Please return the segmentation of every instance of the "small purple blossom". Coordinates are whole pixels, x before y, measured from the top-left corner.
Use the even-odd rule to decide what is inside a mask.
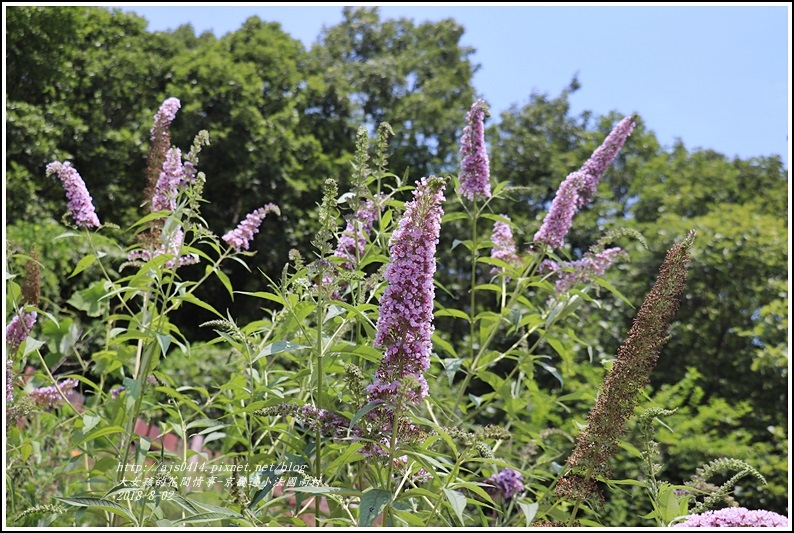
[[[493,496],[501,496],[504,500],[509,499],[520,493],[524,490],[523,477],[519,472],[509,468],[505,468],[500,472],[492,476],[485,481],[489,486],[484,489]]]
[[[673,527],[789,527],[789,521],[787,517],[767,510],[751,510],[741,507],[729,507],[720,510],[710,511],[700,514],[689,515],[685,521],[673,525]]]
[[[165,100],[155,115],[153,124],[151,130],[151,140],[155,140],[159,134],[167,133],[171,123],[175,118],[177,113],[181,106],[181,102],[178,98],[172,97]]]
[[[584,164],[581,169],[585,176],[585,183],[580,192],[576,207],[580,208],[589,203],[596,191],[596,187],[608,166],[612,163],[628,137],[632,132],[635,126],[635,116],[629,116],[620,121],[613,129],[601,145]]]
[[[76,379],[68,379],[58,384],[57,388],[54,386],[41,387],[33,390],[30,393],[31,398],[38,404],[43,407],[51,407],[62,401],[62,398],[58,391],[58,389],[66,395],[79,384]]]
[[[13,400],[13,383],[14,379],[13,368],[13,361],[8,358],[6,366],[6,400],[9,405]]]
[[[376,217],[379,211],[379,207],[371,200],[367,200],[361,208],[353,215],[349,217],[344,231],[338,242],[334,255],[348,260],[343,266],[347,269],[353,269],[353,264],[364,255],[366,241],[366,237],[372,229]]]
[[[164,210],[173,211],[176,207],[176,200],[179,188],[184,185],[193,181],[195,177],[195,169],[192,164],[188,163],[183,164],[181,150],[178,148],[171,148],[166,154],[165,160],[158,180],[155,186],[154,196],[152,199],[152,212]]]
[[[262,207],[247,215],[245,219],[233,230],[224,235],[222,239],[238,251],[247,250],[252,239],[255,233],[257,233],[262,222],[268,213],[273,212],[280,216],[280,209],[274,204],[270,203]]]
[[[614,247],[595,254],[587,252],[583,258],[577,261],[558,263],[548,260],[544,261],[541,265],[541,271],[554,271],[558,277],[555,287],[557,292],[565,292],[577,283],[583,283],[600,276],[619,258],[628,258],[628,254],[620,248]]]
[[[128,261],[148,261],[153,258],[165,254],[170,254],[178,257],[184,240],[184,231],[179,227],[168,238],[167,244],[161,244],[156,250],[140,249],[131,251],[128,255]],[[164,264],[166,268],[180,267],[186,265],[198,263],[199,259],[198,255],[194,253],[169,260]]]
[[[535,243],[544,243],[553,248],[558,248],[563,245],[564,239],[571,227],[578,200],[578,191],[585,185],[585,175],[581,172],[573,172],[562,183],[556,194],[549,211],[540,228],[534,237]]]
[[[19,315],[15,315],[11,322],[7,325],[6,332],[6,341],[9,352],[15,352],[26,338],[27,338],[37,319],[37,311],[32,311],[28,312],[24,311],[20,311]]]
[[[606,169],[612,162],[635,126],[635,119],[633,115],[625,118],[615,127],[602,144],[585,163],[580,169],[568,175],[561,185],[556,194],[549,211],[540,228],[533,238],[536,243],[544,243],[553,248],[560,248],[572,224],[572,220],[577,210],[589,203],[596,190],[597,185]]]
[[[114,399],[118,398],[121,393],[125,390],[125,388],[122,384],[111,389],[110,392],[111,397]]]
[[[474,200],[475,196],[487,198],[491,197],[489,178],[490,177],[489,160],[486,149],[484,134],[484,117],[489,115],[488,105],[480,99],[473,104],[466,117],[467,123],[461,141],[460,155],[462,156],[460,178],[460,193],[469,200]]]
[[[516,264],[520,262],[520,258],[516,251],[516,247],[510,226],[507,222],[497,221],[494,224],[491,239],[493,246],[491,250],[491,257],[512,264]],[[496,266],[491,269],[491,274],[496,274],[502,270]],[[504,219],[511,220],[505,215],[501,215]]]
[[[76,170],[72,167],[70,162],[61,163],[56,161],[47,165],[46,170],[46,175],[57,174],[62,181],[68,200],[68,208],[78,226],[87,228],[98,227],[100,223],[94,208],[91,197],[82,178]]]
[[[427,384],[422,374],[430,366],[434,290],[433,277],[436,270],[435,254],[440,232],[444,184],[442,180],[433,177],[421,179],[414,191],[414,199],[406,204],[406,210],[390,240],[390,263],[383,276],[388,283],[380,302],[380,312],[374,346],[385,347],[385,354],[376,373],[376,381],[368,387],[370,400],[382,399],[389,403],[396,403],[398,391],[406,396],[399,398],[409,405],[420,403],[428,394]]]

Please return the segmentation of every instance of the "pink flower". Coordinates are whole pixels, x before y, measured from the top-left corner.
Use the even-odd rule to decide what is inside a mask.
[[[189,162],[183,165],[181,151],[177,148],[171,148],[166,154],[165,160],[158,180],[155,186],[154,196],[152,199],[152,212],[164,210],[172,211],[176,209],[176,198],[178,193],[179,187],[184,185],[193,181],[195,176],[195,170]]]
[[[172,97],[165,100],[155,115],[153,124],[151,130],[151,140],[155,140],[158,135],[168,134],[168,129],[172,121],[174,120],[177,113],[181,106],[180,100],[174,97]]]
[[[557,292],[565,292],[577,283],[583,283],[602,275],[618,258],[622,257],[627,258],[628,254],[620,248],[614,247],[595,254],[587,252],[583,258],[579,260],[570,262],[557,263],[547,260],[542,263],[541,270],[553,271],[557,274],[558,280],[555,285]]]
[[[155,257],[165,254],[170,254],[178,257],[168,260],[165,264],[165,268],[171,268],[198,263],[199,259],[198,254],[190,254],[179,257],[184,238],[184,232],[180,226],[172,234],[168,236],[168,242],[160,245],[159,247],[153,250],[145,249],[132,250],[128,255],[128,261],[141,261],[145,262]]]
[[[336,249],[334,255],[349,260],[343,265],[347,269],[354,269],[353,264],[362,257],[365,251],[366,237],[372,229],[375,219],[378,214],[378,208],[373,200],[367,200],[361,208],[353,215],[348,218],[344,232],[340,238]]]
[[[581,169],[568,175],[557,192],[550,209],[541,227],[533,238],[536,243],[544,243],[553,248],[558,248],[562,246],[564,239],[571,227],[574,214],[588,203],[596,191],[596,187],[606,169],[612,162],[635,126],[635,119],[633,115],[625,118],[615,127],[602,144],[585,163]]]
[[[50,407],[62,401],[62,398],[58,391],[58,389],[68,397],[68,393],[78,385],[78,381],[75,379],[68,379],[55,386],[40,387],[30,392],[30,396],[34,399],[35,402],[43,407]]]
[[[390,240],[390,263],[384,275],[388,285],[381,299],[374,347],[385,347],[384,357],[376,374],[376,381],[368,387],[371,400],[382,399],[389,403],[396,403],[398,391],[407,395],[403,398],[407,404],[418,404],[428,395],[428,388],[422,373],[429,368],[431,346],[434,291],[433,277],[436,269],[435,253],[440,231],[444,184],[440,178],[422,178],[414,192],[414,199],[406,204],[405,212]]]
[[[499,259],[508,263],[515,264],[520,262],[520,258],[516,251],[516,247],[511,228],[507,223],[498,220],[494,224],[491,239],[493,246],[491,250],[491,258]],[[494,266],[490,272],[495,275],[502,270]],[[511,220],[505,215],[500,215],[508,220]]]
[[[61,180],[65,189],[68,201],[68,207],[77,225],[81,227],[98,227],[100,223],[94,208],[91,197],[82,178],[76,170],[72,167],[70,162],[61,163],[59,162],[52,162],[46,166],[46,175],[57,174]]]
[[[268,213],[273,212],[280,216],[280,209],[274,204],[270,203],[256,210],[246,216],[246,219],[241,222],[236,229],[229,232],[221,238],[238,251],[247,250],[252,239],[255,233],[257,233],[262,222]]]
[[[461,140],[460,154],[462,157],[460,177],[460,193],[469,200],[474,200],[475,196],[490,198],[491,194],[489,180],[489,159],[487,154],[484,136],[484,117],[489,114],[488,105],[482,100],[477,100],[472,106],[466,117],[467,125],[464,129],[464,133]]]
[[[524,490],[523,477],[519,472],[509,468],[506,468],[487,479],[484,483],[491,485],[484,489],[490,494],[494,496],[500,496],[504,499],[509,499],[518,494]]]
[[[6,366],[6,400],[9,405],[13,400],[13,383],[14,379],[13,368],[13,361],[8,358]]]
[[[565,238],[572,225],[572,221],[577,209],[578,191],[584,187],[586,177],[580,172],[574,172],[565,179],[558,190],[549,211],[540,228],[534,237],[534,243],[544,243],[553,248],[558,248],[562,246]]]
[[[628,137],[632,132],[635,126],[635,116],[629,116],[620,121],[613,129],[602,144],[583,165],[581,170],[585,175],[585,185],[579,192],[577,207],[580,208],[587,204],[595,193],[597,185],[609,165],[612,163]]]
[[[27,338],[37,319],[37,311],[22,311],[14,317],[11,322],[7,325],[6,332],[6,340],[9,352],[15,352],[26,338]]]
[[[788,518],[777,513],[765,510],[751,510],[741,507],[730,507],[719,510],[711,511],[700,514],[689,515],[685,521],[674,524],[673,527],[781,527],[786,528],[790,526]]]

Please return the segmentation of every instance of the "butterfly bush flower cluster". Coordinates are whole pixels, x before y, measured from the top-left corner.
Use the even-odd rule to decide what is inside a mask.
[[[579,209],[589,203],[596,191],[598,183],[608,167],[613,161],[636,125],[634,116],[630,116],[623,119],[617,124],[601,145],[584,164],[581,169],[585,177],[583,188],[579,191],[577,206]]]
[[[602,275],[618,258],[628,258],[628,254],[620,248],[614,247],[597,253],[587,252],[581,260],[559,263],[549,260],[544,261],[541,266],[541,271],[555,272],[558,277],[555,287],[557,292],[565,292],[577,283],[583,283]]]
[[[156,186],[166,158],[166,154],[171,147],[170,138],[170,126],[181,106],[179,99],[172,97],[165,100],[155,115],[151,129],[149,153],[147,158],[146,179],[146,184],[143,197],[149,202],[153,199]]]
[[[534,237],[534,242],[546,244],[552,248],[558,248],[563,245],[564,239],[571,227],[573,218],[577,210],[582,208],[590,201],[603,174],[608,166],[614,159],[635,126],[635,120],[634,115],[623,119],[613,130],[604,142],[593,154],[580,170],[572,173],[565,179],[558,190],[547,215]]]
[[[14,316],[12,320],[6,327],[6,341],[9,353],[15,352],[28,336],[34,325],[37,319],[37,311],[26,311],[22,310],[19,314]]]
[[[477,100],[472,106],[466,117],[467,125],[464,130],[461,142],[460,154],[462,158],[460,177],[460,193],[469,200],[473,200],[477,197],[490,198],[491,194],[489,179],[490,175],[489,166],[489,160],[486,149],[484,134],[484,117],[489,115],[488,105],[482,100]]]
[[[509,499],[520,493],[524,490],[523,477],[518,471],[509,468],[505,468],[485,481],[486,485],[485,489],[491,496],[499,496],[505,500]]]
[[[398,392],[407,396],[400,399],[407,405],[417,405],[428,395],[427,384],[422,374],[430,366],[434,290],[433,278],[436,268],[435,254],[440,232],[444,184],[442,179],[431,177],[421,179],[414,192],[414,199],[407,204],[405,212],[390,240],[390,263],[384,275],[388,285],[381,299],[374,347],[385,347],[385,355],[376,373],[376,381],[367,388],[371,400],[381,399],[393,405],[398,401]],[[400,387],[409,376],[412,387]]]
[[[154,196],[152,199],[152,211],[160,211],[165,210],[172,211],[176,209],[176,199],[178,194],[179,188],[195,181],[196,169],[190,162],[182,163],[182,154],[179,148],[173,147],[167,152],[158,181],[155,186]]]
[[[171,268],[198,263],[200,259],[196,253],[179,256],[184,239],[184,232],[181,228],[177,228],[172,234],[166,236],[168,242],[162,244],[157,248],[153,250],[141,249],[131,251],[128,255],[129,261],[148,261],[154,257],[167,254],[178,256],[173,259],[168,260],[165,264],[166,268]]]
[[[673,525],[673,527],[790,527],[788,518],[777,513],[765,510],[751,510],[741,507],[729,507],[720,510],[710,511],[700,514],[689,515],[685,521]]]
[[[345,229],[340,238],[336,249],[333,255],[348,260],[342,266],[349,270],[354,268],[353,264],[362,257],[365,251],[366,241],[366,236],[371,232],[376,218],[379,212],[379,208],[373,200],[366,200],[364,204],[355,214],[348,218]]]
[[[236,229],[230,231],[221,238],[236,250],[239,251],[248,249],[254,235],[259,231],[259,227],[268,213],[274,212],[280,216],[280,209],[274,204],[270,203],[247,215],[245,219],[238,225]]]
[[[62,397],[58,390],[59,389],[68,399],[73,389],[78,386],[78,381],[75,379],[68,379],[61,382],[56,387],[55,385],[37,388],[30,392],[30,397],[39,405],[43,407],[51,407],[62,401]]]
[[[668,252],[655,284],[645,299],[623,344],[619,347],[615,362],[605,379],[595,405],[589,415],[587,428],[579,435],[577,445],[568,459],[570,470],[557,484],[556,489],[558,496],[577,501],[600,496],[595,480],[598,477],[610,478],[611,474],[609,459],[617,449],[617,440],[625,430],[626,422],[633,415],[638,393],[649,381],[651,371],[655,365],[660,351],[667,339],[667,331],[678,310],[680,297],[684,290],[689,258],[689,249],[694,239],[694,230],[683,242],[672,247]]]
[[[9,357],[6,364],[6,401],[8,405],[14,400],[13,391],[13,383],[14,379],[13,368],[13,362]]]
[[[501,221],[495,221],[493,228],[491,238],[493,246],[491,250],[491,257],[512,264],[517,264],[521,260],[516,250],[516,246],[509,223]],[[496,266],[491,269],[491,274],[496,274],[502,270]],[[501,215],[504,219],[511,220],[505,215]]]
[[[68,208],[76,224],[81,227],[91,228],[98,227],[100,223],[94,208],[91,197],[82,178],[77,171],[72,167],[70,162],[61,163],[56,161],[47,165],[46,170],[46,175],[56,174],[62,182],[68,199]]]

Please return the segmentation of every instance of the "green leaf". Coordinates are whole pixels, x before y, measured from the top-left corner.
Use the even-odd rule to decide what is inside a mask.
[[[613,294],[629,305],[631,309],[635,308],[633,304],[619,291],[608,282],[602,278],[596,278],[594,281],[599,285],[607,289]]]
[[[455,213],[451,213],[445,214],[442,218],[442,224],[449,222],[455,221],[456,220],[467,219],[468,215],[463,212],[457,212]]]
[[[376,400],[369,403],[357,411],[349,424],[349,428],[352,429],[358,420],[372,410],[376,408],[380,405],[384,403],[383,400]]]
[[[107,293],[103,281],[97,281],[84,290],[75,292],[71,298],[67,302],[77,309],[86,312],[87,316],[96,317],[102,315],[109,305],[104,299]]]
[[[463,514],[466,504],[466,497],[461,493],[445,487],[443,490],[447,498],[461,525],[464,525]]]
[[[538,360],[537,364],[544,368],[556,378],[560,383],[561,388],[565,385],[562,377],[558,371],[555,367],[543,362],[539,361]]]
[[[353,443],[345,447],[345,451],[331,463],[327,465],[324,465],[324,469],[330,472],[338,468],[345,466],[362,459],[363,455],[356,456],[358,452],[364,445],[363,443]]]
[[[81,439],[74,444],[73,443],[73,447],[78,447],[85,443],[96,439],[102,437],[113,434],[122,433],[126,432],[124,428],[120,426],[109,426],[94,431],[86,435]]]
[[[232,518],[227,514],[215,512],[207,512],[198,514],[174,521],[173,524],[180,524],[201,523],[217,521]]]
[[[92,415],[86,412],[82,417],[83,424],[82,433],[85,435],[89,433],[102,419],[100,416]]]
[[[115,502],[98,498],[87,497],[79,498],[69,498],[55,497],[55,499],[66,504],[79,507],[83,507],[111,512],[115,514],[120,515],[128,519],[138,528],[138,523],[135,517],[131,514],[129,510]]]
[[[141,385],[139,381],[131,378],[124,378],[123,385],[125,387],[126,399],[125,411],[128,415],[133,408],[136,401],[141,393]]]
[[[525,516],[526,520],[526,526],[529,527],[537,512],[539,505],[537,502],[531,503],[526,503],[518,502],[519,507],[521,508]]]
[[[71,278],[83,271],[90,266],[96,261],[97,257],[93,254],[89,254],[82,258],[78,263],[73,271],[67,278]]]
[[[359,527],[370,527],[374,521],[392,499],[392,494],[388,491],[380,489],[371,489],[363,494],[361,498],[360,506]]]
[[[29,354],[37,350],[46,343],[44,341],[40,341],[29,336],[25,341],[23,352],[23,355],[27,356]]]
[[[472,321],[468,314],[460,310],[452,308],[446,308],[435,311],[434,316],[439,317],[449,316],[463,319],[468,322]]]
[[[210,274],[208,273],[213,272],[221,282],[227,290],[232,300],[234,299],[234,293],[232,285],[230,280],[226,274],[219,268],[213,268],[209,265],[206,266],[205,273]]]
[[[214,314],[221,318],[225,318],[222,314],[217,311],[214,307],[207,303],[201,300],[191,293],[184,293],[184,294],[176,296],[176,299],[195,305],[209,311]]]
[[[172,339],[171,335],[165,335],[158,333],[156,333],[158,344],[160,346],[162,355],[165,356],[171,343]]]
[[[252,362],[255,362],[261,358],[283,352],[298,349],[308,348],[308,346],[298,344],[287,341],[278,341],[266,346],[256,355]]]

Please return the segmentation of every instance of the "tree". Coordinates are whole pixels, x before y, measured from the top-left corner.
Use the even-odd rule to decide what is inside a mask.
[[[349,96],[352,106],[352,118],[357,125],[366,124],[372,133],[382,121],[390,122],[395,133],[391,160],[393,171],[401,176],[408,171],[411,181],[424,176],[457,171],[457,143],[464,125],[465,113],[474,101],[471,79],[477,68],[469,59],[474,50],[459,43],[465,29],[452,19],[416,24],[410,19],[381,20],[377,8],[347,8],[343,9],[344,21],[325,30],[310,53],[318,71],[324,72],[329,85],[341,87],[340,92]]]

